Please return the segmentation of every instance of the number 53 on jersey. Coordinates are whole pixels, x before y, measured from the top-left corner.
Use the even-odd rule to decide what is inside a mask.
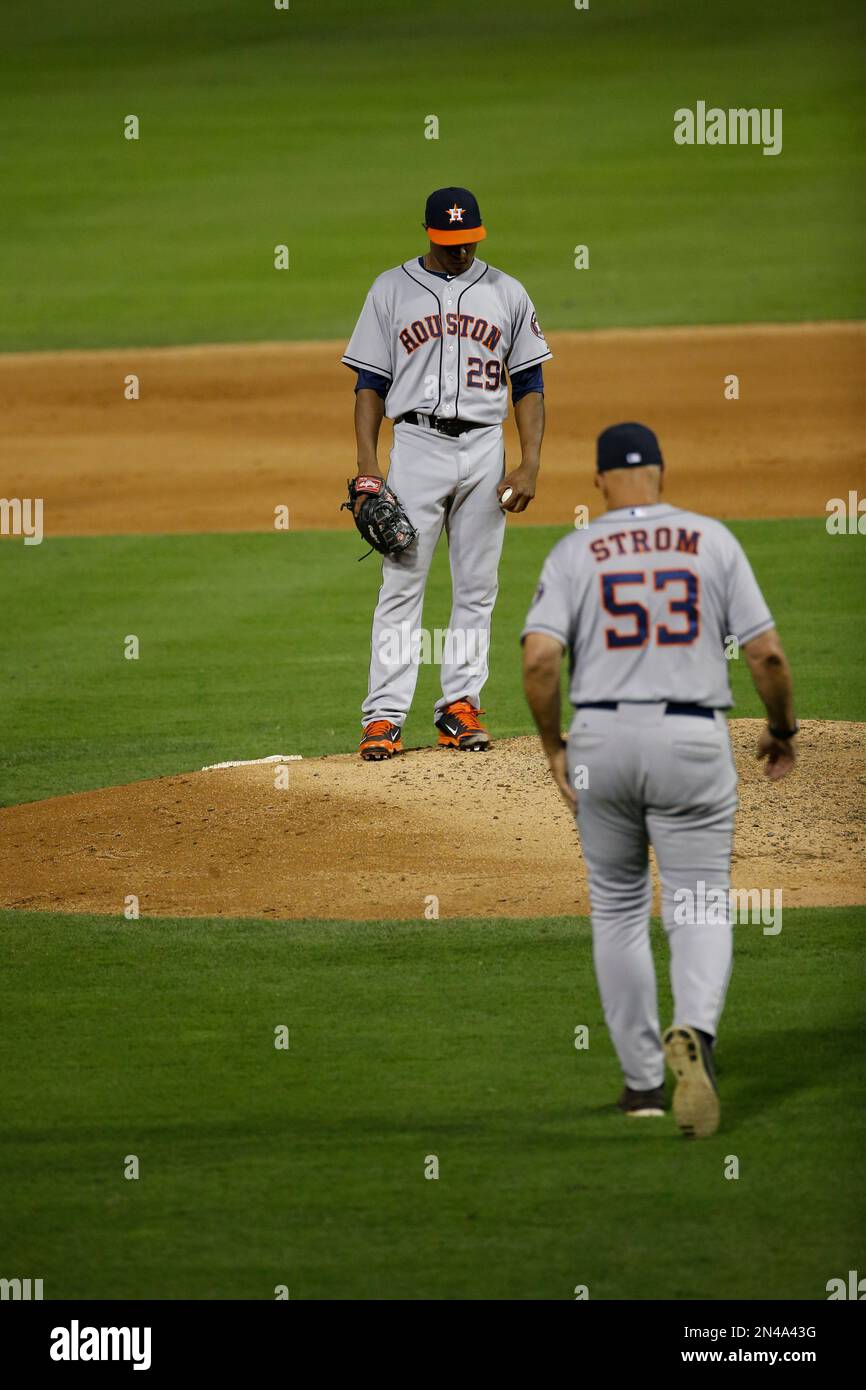
[[[614,621],[604,628],[607,649],[639,648],[651,641],[660,646],[685,646],[694,642],[700,633],[700,583],[698,575],[690,569],[676,568],[646,572],[637,570],[600,574],[602,606]],[[646,599],[649,589],[662,594],[665,601],[663,615],[653,623]]]

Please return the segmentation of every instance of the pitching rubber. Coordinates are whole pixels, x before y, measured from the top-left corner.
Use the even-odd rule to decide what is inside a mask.
[[[672,1105],[675,1120],[685,1136],[691,1138],[709,1137],[716,1132],[720,1119],[720,1107],[717,1093],[705,1066],[700,1039],[694,1029],[682,1026],[674,1026],[667,1030],[663,1038],[666,1061],[677,1079]]]

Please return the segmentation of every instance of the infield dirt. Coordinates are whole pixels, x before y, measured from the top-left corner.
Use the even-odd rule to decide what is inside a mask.
[[[352,375],[341,363],[342,341],[15,355],[0,356],[0,403],[4,424],[4,496],[43,498],[46,536],[273,530],[276,506],[289,508],[290,529],[351,527],[349,516],[338,511],[355,458],[352,424]],[[679,505],[725,518],[823,516],[828,499],[862,487],[866,393],[866,327],[858,322],[550,334],[554,360],[544,366],[549,418],[538,495],[528,512],[508,524],[570,524],[578,504],[602,511],[593,483],[595,435],[606,426],[624,419],[642,419],[658,432],[668,465],[670,497]],[[505,433],[508,460],[520,457],[512,422]],[[125,381],[137,375],[140,399],[125,400]],[[725,399],[726,379],[738,379],[739,399]],[[391,430],[386,426],[380,458],[385,459]]]
[[[275,764],[257,764],[184,774],[4,809],[0,873],[0,907],[122,914],[126,894],[135,893],[143,915],[352,919],[423,919],[430,894],[437,896],[440,917],[529,917],[588,912],[585,872],[573,823],[551,780],[536,738],[504,739],[484,755],[424,747],[384,763],[368,764],[351,754],[285,763],[285,787],[275,787]],[[840,722],[804,722],[798,776],[770,785],[753,757],[760,721],[734,720],[730,725],[741,781],[733,872],[734,887],[782,889],[784,907],[866,902],[866,871],[863,860],[866,725]]]

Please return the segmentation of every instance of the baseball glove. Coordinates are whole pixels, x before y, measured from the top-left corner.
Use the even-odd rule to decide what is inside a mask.
[[[361,475],[348,481],[348,500],[342,504],[341,509],[350,509],[357,528],[369,546],[384,555],[396,554],[406,550],[416,539],[417,533],[397,497],[381,477]],[[359,497],[364,498],[356,513],[355,505]]]

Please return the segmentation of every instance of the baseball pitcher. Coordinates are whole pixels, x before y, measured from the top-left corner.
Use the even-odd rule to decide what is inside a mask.
[[[557,544],[546,560],[523,632],[524,687],[554,779],[576,816],[589,881],[594,961],[604,1013],[626,1080],[618,1105],[630,1116],[661,1115],[665,1110],[664,1057],[676,1076],[673,1113],[684,1134],[700,1138],[714,1133],[720,1120],[712,1049],[731,971],[730,870],[738,782],[724,713],[732,704],[724,645],[736,638],[769,717],[756,746],[770,779],[783,778],[794,766],[796,732],[790,671],[769,611],[741,546],[721,522],[660,502],[664,463],[655,435],[641,424],[611,426],[598,439],[596,480],[609,510],[585,529],[573,531]],[[662,887],[662,916],[670,947],[675,1022],[661,1040],[648,927],[651,902],[648,845],[655,849]],[[573,716],[567,744],[560,734],[560,668],[563,651],[569,652]]]
[[[444,529],[448,539],[452,584],[452,608],[441,664],[442,693],[433,710],[439,745],[466,751],[488,749],[491,737],[480,721],[480,695],[488,674],[487,652],[507,512],[523,512],[535,494],[544,424],[542,363],[551,357],[532,303],[520,282],[477,258],[476,248],[486,234],[475,197],[466,189],[450,186],[429,195],[423,224],[429,239],[427,252],[383,273],[373,283],[342,361],[357,373],[354,422],[357,441],[357,477],[349,484],[349,502],[361,533],[383,554],[382,583],[374,616],[368,694],[362,706],[361,757],[378,761],[402,752],[401,732],[416,688],[423,596],[433,552]],[[505,476],[502,424],[506,414],[509,379],[522,456],[519,465]],[[387,485],[380,471],[377,450],[383,416],[395,421]]]

